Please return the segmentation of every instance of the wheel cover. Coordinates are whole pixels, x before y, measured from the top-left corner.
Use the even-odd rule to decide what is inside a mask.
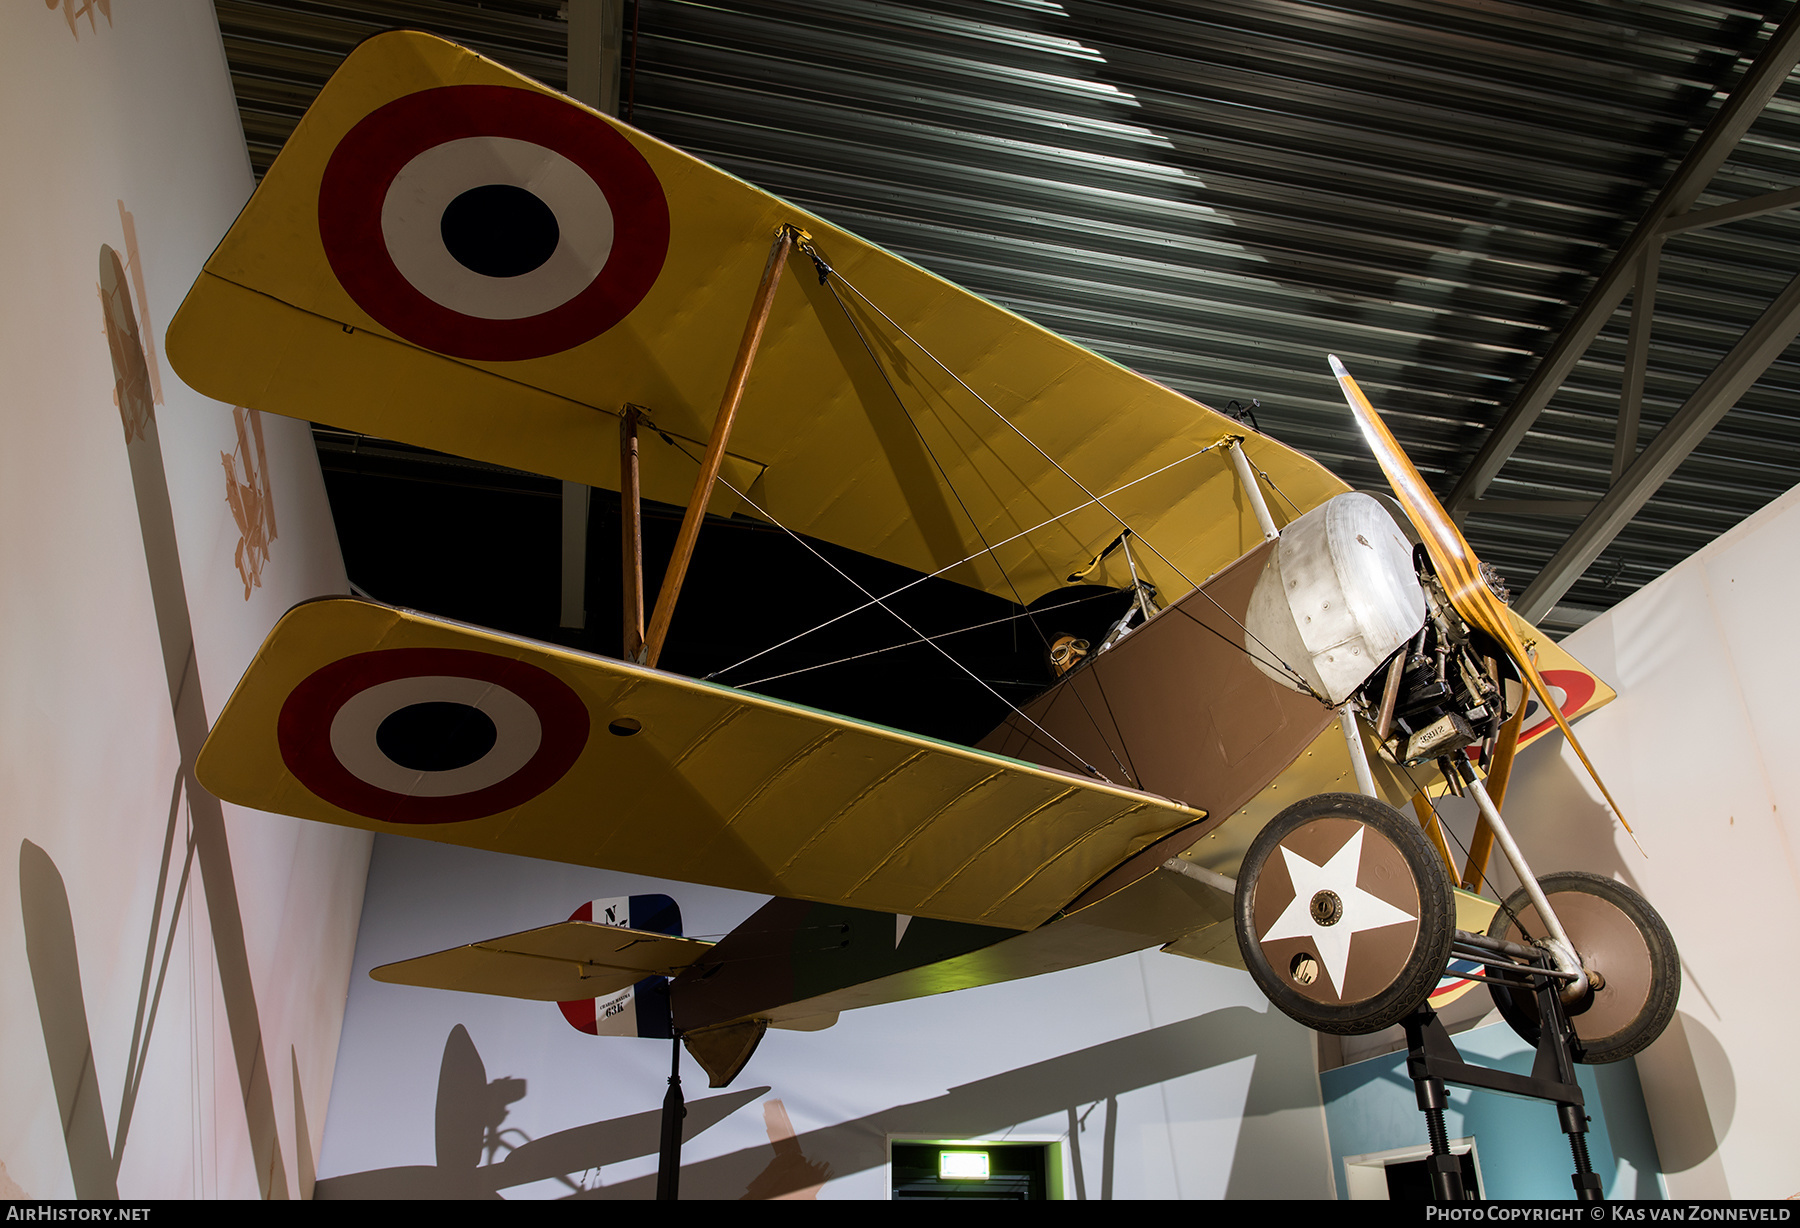
[[[1578,1039],[1592,1043],[1614,1037],[1635,1023],[1646,1009],[1652,991],[1652,959],[1649,947],[1634,920],[1614,902],[1578,891],[1550,892],[1550,903],[1578,948],[1585,968],[1604,977],[1603,988],[1590,994],[1570,1012],[1570,1023]],[[1542,935],[1546,930],[1534,906],[1527,903],[1518,912],[1518,922],[1507,927],[1506,938],[1514,942],[1529,942],[1523,934]],[[1535,1002],[1527,1007],[1535,1023]]]
[[[1350,1006],[1379,996],[1404,976],[1419,941],[1421,904],[1418,886],[1403,852],[1379,830],[1351,818],[1324,817],[1302,824],[1283,837],[1264,864],[1257,884],[1252,917],[1254,934],[1271,970],[1296,994],[1325,1006]]]

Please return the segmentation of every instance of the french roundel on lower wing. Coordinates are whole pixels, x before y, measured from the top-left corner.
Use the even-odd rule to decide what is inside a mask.
[[[651,167],[628,139],[599,117],[546,94],[504,86],[455,84],[407,94],[365,116],[339,142],[322,175],[318,207],[320,235],[331,268],[350,296],[382,326],[422,347],[473,361],[538,359],[580,345],[616,325],[647,295],[667,256],[670,228],[667,200]]]
[[[276,736],[284,763],[318,797],[354,814],[391,823],[430,824],[468,821],[511,810],[550,788],[567,773],[587,743],[590,721],[585,704],[568,685],[538,666],[488,653],[457,649],[406,648],[366,652],[342,658],[315,671],[292,690],[279,712]]]

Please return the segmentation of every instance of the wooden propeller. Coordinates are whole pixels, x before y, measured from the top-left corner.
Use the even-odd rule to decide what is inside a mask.
[[[1330,357],[1331,368],[1398,500],[1422,538],[1454,609],[1465,621],[1487,633],[1502,646],[1567,738],[1627,833],[1632,830],[1553,698],[1514,629],[1505,607],[1482,578],[1480,561],[1351,375],[1335,355]]]

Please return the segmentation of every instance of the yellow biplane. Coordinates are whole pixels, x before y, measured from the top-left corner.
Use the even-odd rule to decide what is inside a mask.
[[[1588,1061],[1621,1058],[1650,1042],[1674,1010],[1674,948],[1648,904],[1614,883],[1576,874],[1534,881],[1497,812],[1516,747],[1612,697],[1597,679],[1502,606],[1461,538],[1346,371],[1337,374],[1399,502],[1354,493],[1314,461],[688,156],[456,46],[417,33],[372,38],[332,78],[203,272],[168,332],[168,357],[192,387],[221,400],[619,491],[628,519],[646,497],[687,508],[674,561],[614,660],[365,601],[329,597],[295,607],[272,632],[211,733],[198,775],[222,799],[303,818],[774,896],[762,912],[716,946],[582,918],[380,969],[382,978],[559,1001],[602,998],[647,977],[667,976],[672,1025],[721,1086],[744,1064],[767,1026],[826,1027],[842,1009],[1051,971],[1148,947],[1244,967],[1288,1015],[1331,1032],[1375,1031],[1414,1011],[1443,974],[1458,929],[1549,949]],[[1098,637],[1069,634],[1045,614],[1046,687],[976,747],[951,744],[657,669],[695,537],[708,514],[745,516],[1021,603],[1077,584],[1121,593],[1124,613]],[[1486,822],[1459,872],[1429,806],[1446,789],[1476,797]],[[1478,895],[1494,839],[1528,887],[1505,905]],[[1535,1028],[1533,1000],[1499,991],[1515,1027]],[[842,942],[796,942],[833,926]],[[1545,718],[1523,730],[1528,694]]]

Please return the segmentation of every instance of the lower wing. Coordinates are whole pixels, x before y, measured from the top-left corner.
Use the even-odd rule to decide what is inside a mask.
[[[228,802],[310,819],[528,856],[804,900],[1021,930],[1039,926],[1132,854],[1206,816],[1178,802],[745,692],[364,601],[333,598],[298,605],[273,630],[219,719],[197,764],[201,784]]]

